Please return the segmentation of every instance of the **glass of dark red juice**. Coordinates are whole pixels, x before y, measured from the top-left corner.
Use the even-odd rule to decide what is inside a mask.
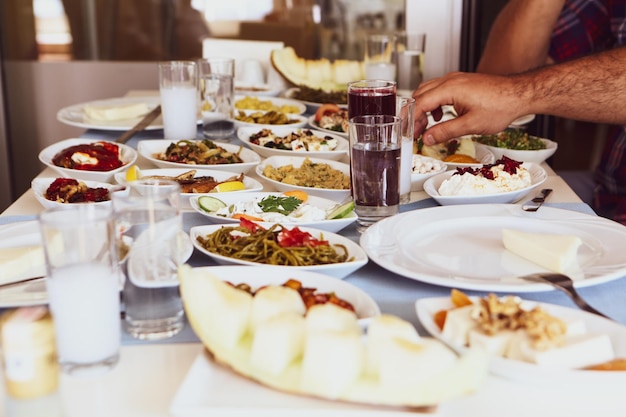
[[[400,200],[401,132],[401,119],[395,116],[385,115],[367,115],[354,117],[349,120],[349,130],[351,169],[351,188],[359,225],[365,228],[377,221],[398,213]]]
[[[394,81],[378,80],[361,80],[348,83],[348,117],[350,119],[356,116],[369,115],[383,115],[396,116],[396,84]]]

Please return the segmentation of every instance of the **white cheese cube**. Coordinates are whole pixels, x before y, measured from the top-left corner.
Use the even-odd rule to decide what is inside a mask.
[[[426,383],[436,375],[445,371],[454,365],[457,359],[457,355],[440,342],[431,338],[422,338],[416,342],[394,337],[390,343],[385,344],[380,356],[380,368],[379,380],[382,388],[393,390],[419,384]]]
[[[305,332],[304,317],[300,314],[292,311],[288,311],[273,316],[257,325],[254,335],[251,352],[251,361],[252,365],[262,371],[273,375],[277,375],[284,371],[293,361],[302,355],[304,349],[305,337]]]
[[[294,312],[302,316],[306,313],[306,308],[298,291],[287,287],[276,285],[270,285],[259,290],[252,299],[251,324],[253,330],[261,323],[276,315],[286,312]]]
[[[472,319],[471,314],[475,306],[473,305],[466,306],[452,309],[447,312],[442,334],[445,340],[456,346],[466,346],[469,342],[469,332],[476,327],[476,322]]]
[[[520,360],[537,364],[543,366],[564,369],[574,369],[581,368],[613,359],[614,355],[613,348],[609,336],[605,334],[586,334],[573,336],[567,338],[562,346],[556,347],[541,351],[534,348],[530,339],[524,332],[518,332],[511,341],[509,350],[506,355],[510,359]]]
[[[493,335],[489,335],[477,329],[473,329],[469,331],[468,340],[469,346],[474,347],[480,347],[490,355],[504,356],[508,348],[508,346],[514,335],[514,332],[509,330],[503,330]]]
[[[27,278],[30,276],[34,277],[46,275],[44,254],[42,246],[25,246],[14,248],[0,248],[0,283],[8,283]]]
[[[367,355],[366,370],[369,375],[378,375],[379,369],[380,356],[385,350],[386,344],[390,343],[393,339],[398,338],[414,342],[417,342],[420,338],[412,324],[396,316],[386,315],[384,314],[374,318],[368,327],[367,332]]]
[[[306,340],[302,366],[302,372],[301,387],[303,391],[330,398],[336,398],[346,391],[363,372],[364,364],[364,347],[361,340],[361,331],[327,331],[315,330],[306,333]]]
[[[530,233],[517,230],[507,229],[502,229],[502,239],[505,248],[515,254],[534,263],[554,272],[565,273],[578,269],[578,265],[576,257],[578,249],[582,245],[582,241],[578,236],[537,233]]]

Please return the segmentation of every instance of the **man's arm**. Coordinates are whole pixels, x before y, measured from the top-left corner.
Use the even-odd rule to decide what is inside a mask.
[[[496,133],[504,129],[516,118],[529,114],[545,114],[599,123],[626,124],[626,70],[626,46],[564,63],[545,67],[516,75],[504,76],[482,74],[454,73],[424,83],[412,94],[416,101],[416,135],[423,131],[427,123],[426,112],[436,113],[444,105],[453,105],[459,117],[436,125],[423,132],[425,144],[440,142],[466,134],[481,134]]]
[[[551,35],[566,0],[510,0],[503,8],[494,21],[476,72],[496,74],[506,74],[517,73],[541,66],[547,63]]]

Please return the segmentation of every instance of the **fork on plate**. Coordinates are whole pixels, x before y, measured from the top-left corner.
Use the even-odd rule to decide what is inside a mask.
[[[565,275],[557,273],[535,273],[519,277],[522,279],[534,282],[547,283],[564,292],[571,298],[578,307],[585,311],[610,319],[609,317],[592,307],[579,295],[574,286],[572,279]]]

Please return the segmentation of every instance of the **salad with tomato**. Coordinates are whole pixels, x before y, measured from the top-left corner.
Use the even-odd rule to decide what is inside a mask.
[[[348,133],[348,113],[347,109],[341,108],[337,104],[327,103],[321,105],[316,112],[314,119],[315,122],[319,128],[325,129],[341,133]]]

